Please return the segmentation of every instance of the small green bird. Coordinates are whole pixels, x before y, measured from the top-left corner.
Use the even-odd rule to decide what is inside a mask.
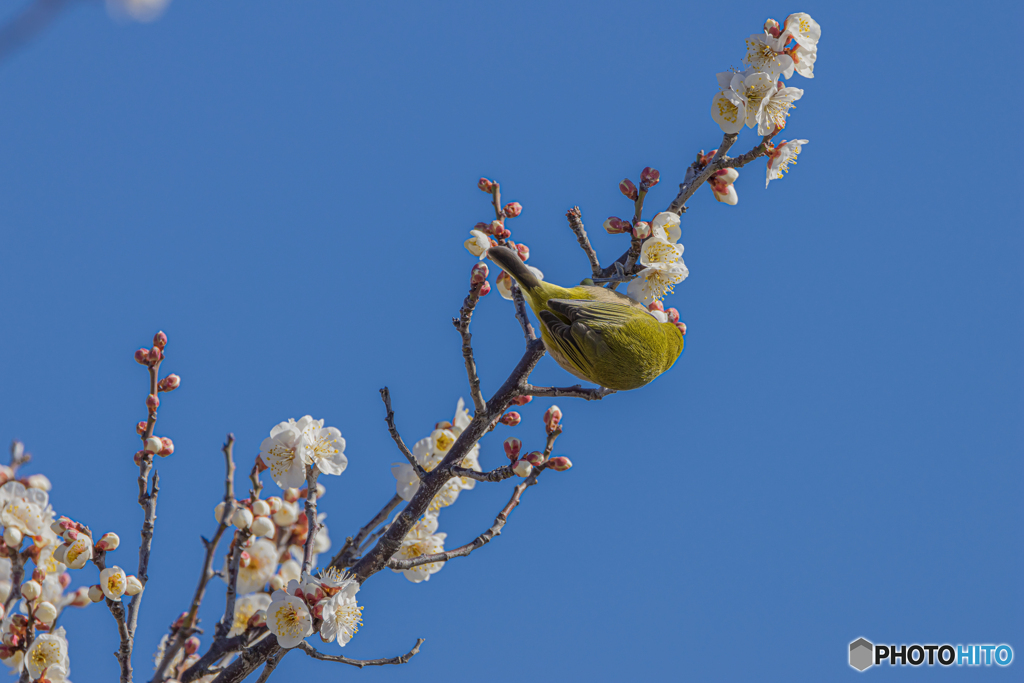
[[[514,251],[506,247],[492,246],[486,255],[517,282],[530,306],[540,321],[543,341],[547,350],[559,365],[575,376],[609,389],[630,390],[646,385],[671,367],[683,350],[685,336],[673,323],[660,322],[641,304],[613,290],[597,286],[582,285],[568,289],[539,280],[525,265]]]

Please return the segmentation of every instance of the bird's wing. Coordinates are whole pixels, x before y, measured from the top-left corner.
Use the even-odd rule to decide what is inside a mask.
[[[543,310],[538,314],[541,320],[549,331],[549,336],[559,352],[564,357],[585,376],[591,376],[593,372],[593,363],[598,357],[608,353],[608,348],[599,334],[582,322],[578,321],[567,323],[550,311]]]
[[[603,329],[610,327],[620,327],[636,316],[636,311],[632,305],[611,301],[598,301],[582,299],[549,299],[547,303],[551,310],[559,316],[567,319],[569,323],[581,323],[587,327],[599,332]]]

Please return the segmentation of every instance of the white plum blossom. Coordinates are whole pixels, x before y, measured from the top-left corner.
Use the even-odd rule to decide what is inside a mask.
[[[666,240],[672,244],[676,244],[681,237],[680,216],[674,212],[666,211],[658,213],[650,223],[652,230],[652,236],[661,238]]]
[[[234,618],[231,630],[228,634],[229,637],[237,636],[246,631],[250,619],[258,610],[267,610],[271,603],[271,596],[265,593],[251,593],[237,598],[235,604]]]
[[[69,672],[70,666],[68,654],[68,646],[64,628],[60,627],[51,633],[44,633],[37,636],[25,655],[24,662],[30,676],[33,680],[41,678],[45,672],[52,681],[62,680]],[[61,676],[56,679],[52,676]]]
[[[438,520],[436,514],[427,514],[422,518],[411,528],[402,541],[402,545],[394,556],[399,559],[414,559],[427,555],[444,551],[444,545],[445,533],[436,533],[438,526]],[[430,575],[440,571],[444,564],[442,561],[419,565],[410,569],[398,570],[410,581],[417,583],[428,580]]]
[[[477,472],[481,472],[482,468],[479,464],[479,458],[480,448],[478,443],[473,445],[468,453],[463,459],[459,466],[463,468],[470,469]],[[462,489],[466,490],[473,489],[478,481],[468,477],[458,477]]]
[[[119,566],[112,566],[101,571],[99,584],[103,593],[108,599],[118,601],[124,593],[127,587],[127,578],[124,571]]]
[[[486,252],[491,247],[491,242],[488,236],[483,232],[479,230],[470,230],[471,238],[465,241],[464,246],[472,255],[476,256],[482,261],[486,256]]]
[[[264,538],[258,538],[246,551],[251,559],[247,567],[239,567],[237,586],[237,593],[242,594],[256,592],[264,587],[276,571],[278,555],[276,547],[272,541]],[[222,577],[226,582],[228,558],[225,558],[225,570]]]
[[[802,89],[784,86],[779,82],[762,100],[755,115],[758,126],[758,135],[768,135],[777,129],[781,130],[786,124],[786,118],[795,101],[800,99],[804,93]]]
[[[48,493],[38,488],[27,488],[18,481],[9,481],[0,488],[0,522],[7,528],[17,528],[23,535],[32,536],[42,536],[52,521],[52,510],[48,508]]]
[[[820,39],[821,31],[819,24],[806,13],[795,13],[788,16],[783,27],[783,35],[791,36],[799,46],[809,49],[816,49],[818,43]]]
[[[279,646],[286,649],[295,647],[306,637],[313,633],[313,621],[306,604],[303,600],[289,593],[293,592],[293,586],[297,587],[297,582],[291,582],[288,587],[288,593],[281,591],[276,591],[271,595],[272,600],[267,609],[267,627],[277,638]]]
[[[673,244],[664,238],[653,236],[644,242],[638,262],[645,268],[627,286],[627,296],[648,306],[653,300],[660,300],[673,290],[674,285],[684,280],[688,275],[688,270],[682,260],[683,245]]]
[[[746,42],[747,54],[743,61],[748,64],[757,72],[767,73],[776,78],[788,69],[793,68],[793,60],[785,50],[785,46],[790,36],[786,34],[778,35],[778,28],[767,30],[763,33],[751,35]]]
[[[296,424],[302,428],[302,438],[300,442],[299,454],[305,464],[314,466],[322,473],[330,475],[340,475],[346,468],[348,463],[347,458],[344,454],[346,443],[339,430],[333,427],[324,427],[324,420],[315,420],[308,415],[300,419]]]
[[[298,580],[301,576],[301,562],[294,559],[288,559],[281,564],[278,574],[284,582],[285,586],[293,580]]]
[[[802,145],[808,144],[809,140],[804,139],[799,140],[783,141],[774,148],[768,155],[766,185],[766,189],[771,180],[782,178],[784,173],[788,171],[789,164],[795,164],[797,156],[802,150]]]
[[[749,70],[744,72],[722,72],[716,75],[721,90],[715,97],[712,107],[712,116],[725,133],[738,133],[744,125],[752,128],[756,126],[759,134],[763,136],[785,126],[785,120],[794,102],[802,97],[803,89],[783,87],[776,77],[768,73]]]
[[[362,607],[358,605],[355,595],[360,587],[357,581],[343,574],[324,572],[321,576],[321,585],[333,595],[321,602],[323,622],[320,631],[321,638],[326,642],[337,641],[343,648],[358,631],[362,623]]]
[[[280,423],[271,430],[269,437],[262,442],[260,449],[260,457],[267,466],[273,479],[282,489],[301,486],[307,479],[303,462],[297,452],[302,436],[302,431],[293,419],[286,422]]]
[[[717,171],[709,178],[708,183],[712,190],[716,200],[729,205],[736,205],[738,202],[738,196],[734,186],[736,179],[738,179],[739,173],[735,168],[728,168]]]
[[[816,60],[817,51],[816,47],[809,49],[799,45],[789,53],[792,63],[790,67],[783,71],[782,75],[787,79],[792,77],[794,71],[807,78],[814,78],[813,71]]]

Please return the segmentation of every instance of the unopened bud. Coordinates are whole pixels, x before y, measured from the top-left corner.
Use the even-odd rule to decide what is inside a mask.
[[[524,459],[520,459],[515,462],[512,467],[514,473],[518,476],[524,478],[529,476],[532,472],[533,468],[532,464]]]
[[[645,167],[641,173],[641,183],[648,188],[653,187],[659,183],[660,179],[660,172],[657,170],[650,167]]]
[[[251,525],[253,521],[253,517],[252,512],[245,508],[239,508],[234,513],[232,517],[232,524],[237,528],[241,530],[248,529]]]
[[[166,335],[163,331],[159,331],[154,337],[153,342],[154,346],[163,349],[166,345],[168,340]]]
[[[15,527],[10,526],[5,528],[3,535],[4,542],[8,547],[16,549],[20,547],[23,537],[23,535],[21,531]]]
[[[141,466],[144,460],[147,455],[146,451],[141,450],[134,453],[133,459],[135,464]]]
[[[130,575],[126,577],[126,583],[125,594],[131,596],[137,595],[138,593],[142,592],[143,588],[140,580],[135,575]]]
[[[141,421],[137,423],[136,430],[138,435],[142,436],[145,432],[149,424],[145,421]]]
[[[503,271],[496,277],[496,285],[499,293],[504,299],[511,300],[513,297],[511,288],[512,284],[512,280],[508,273]]]
[[[67,589],[70,585],[71,581],[71,577],[69,573],[65,571],[61,573],[58,579],[62,589]]]
[[[560,423],[563,414],[557,405],[552,405],[545,413],[543,418],[549,434],[553,432]]]
[[[160,438],[153,436],[145,440],[144,445],[144,450],[152,454],[156,454],[162,449],[163,445]]]
[[[34,617],[45,624],[52,624],[57,616],[57,609],[51,602],[45,601],[41,601],[36,607],[34,613]]]
[[[134,354],[134,359],[140,364],[145,365],[149,365],[149,350],[145,348],[139,348]]]
[[[150,411],[156,410],[159,406],[160,402],[159,397],[155,394],[150,394],[146,400],[146,404]]]
[[[289,488],[284,491],[284,499],[289,502],[293,503],[297,501],[299,497],[299,492],[297,488]]]
[[[478,295],[482,297],[487,295],[491,291],[491,287],[490,282],[484,281],[481,285],[478,291]]]
[[[184,645],[184,649],[186,656],[194,655],[198,650],[200,646],[200,639],[196,636],[191,636],[186,640]]]
[[[82,586],[75,590],[71,595],[71,600],[69,604],[74,607],[81,608],[86,606],[92,602],[89,596],[89,588]]]
[[[38,598],[41,592],[41,587],[40,583],[34,580],[30,580],[23,583],[21,587],[21,594],[23,598],[30,601]]]
[[[273,514],[273,520],[279,527],[287,527],[295,523],[298,518],[298,509],[294,502],[286,502],[278,511]]]
[[[669,323],[677,323],[679,320],[679,313],[677,309],[673,308],[670,308],[665,311],[667,315]]]
[[[518,457],[522,447],[522,443],[519,439],[513,437],[507,438],[504,443],[504,450],[507,456],[510,460],[515,461]]]
[[[523,457],[523,461],[524,460],[535,466],[539,465],[543,463],[545,459],[543,453],[536,451],[530,453]]]
[[[648,305],[648,310],[653,311],[665,311],[664,307],[661,301],[656,300]]]
[[[33,474],[28,477],[25,482],[28,488],[32,488],[48,492],[52,489],[52,485],[49,479],[44,474]]]
[[[243,569],[248,567],[251,563],[252,559],[250,554],[246,551],[242,551],[240,556],[239,565]]]
[[[514,426],[518,425],[521,421],[521,417],[519,413],[514,411],[510,411],[501,416],[499,421],[503,424],[510,426]]]
[[[516,202],[510,202],[503,207],[503,212],[506,217],[516,217],[520,215],[522,211],[522,207],[520,203]]]
[[[282,501],[280,497],[276,496],[272,496],[265,500],[270,508],[271,514],[275,513],[280,510],[282,505]]]
[[[558,457],[550,458],[547,463],[547,467],[556,471],[565,471],[571,468],[572,464],[568,457],[559,456]]]
[[[524,262],[528,260],[530,255],[530,251],[527,245],[519,243],[514,246],[521,260]]]
[[[101,536],[95,547],[99,550],[109,551],[116,550],[119,546],[120,540],[118,535],[113,532],[107,532]]]
[[[675,324],[675,325],[685,337],[687,329],[687,328],[685,323],[680,321],[680,322],[673,323]]]
[[[651,228],[648,222],[641,221],[636,224],[633,229],[633,235],[638,239],[647,239],[651,234]]]
[[[727,183],[733,183],[738,179],[739,175],[738,171],[733,168],[728,168],[717,171],[712,175],[714,180]]]
[[[159,362],[163,359],[163,354],[162,350],[158,347],[155,346],[148,351],[148,355],[149,363],[152,364]]]
[[[533,400],[533,396],[519,396],[512,400],[512,405],[522,406],[527,404]]]
[[[636,185],[628,178],[622,180],[619,184],[619,188],[623,195],[634,201],[638,200],[638,191]]]
[[[491,223],[477,222],[473,229],[484,233],[485,234],[491,234]]]
[[[614,216],[609,218],[602,224],[607,233],[612,234],[618,234],[630,231],[631,227],[630,223]]]
[[[75,528],[66,528],[62,535],[63,540],[69,544],[73,542],[78,539],[79,535],[79,531]]]
[[[763,28],[765,32],[777,38],[781,35],[780,26],[776,20],[772,19],[769,19],[765,21]]]
[[[161,456],[166,457],[174,453],[174,445],[173,441],[169,438],[165,437],[161,437],[160,440],[162,446],[157,454]]]
[[[485,192],[491,193],[494,189],[497,184],[490,180],[486,178],[481,177],[478,182],[478,188]]]
[[[31,575],[31,579],[40,583],[40,584],[44,581],[46,577],[46,573],[42,568],[37,567],[33,569]]]
[[[272,591],[282,590],[286,584],[285,580],[279,575],[275,575],[271,577],[269,584]]]
[[[170,374],[159,382],[158,387],[159,391],[167,392],[175,390],[180,386],[181,378],[175,374]]]
[[[261,500],[257,500],[252,503],[251,509],[254,515],[257,516],[268,516],[271,512],[270,505],[267,501]]]
[[[488,267],[486,263],[478,263],[471,268],[471,284],[475,285],[485,281],[489,273]]]
[[[250,618],[247,625],[251,628],[260,628],[266,624],[266,610],[256,610]],[[273,577],[277,579],[281,577]]]
[[[271,520],[266,516],[259,516],[254,519],[251,528],[251,532],[254,536],[261,537],[272,537],[276,530],[275,526]]]

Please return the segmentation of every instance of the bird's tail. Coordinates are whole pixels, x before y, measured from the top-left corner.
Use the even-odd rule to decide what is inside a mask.
[[[530,271],[520,258],[516,252],[509,248],[501,246],[491,246],[487,252],[487,256],[513,278],[523,290],[528,292],[541,287],[541,282],[534,273]]]

